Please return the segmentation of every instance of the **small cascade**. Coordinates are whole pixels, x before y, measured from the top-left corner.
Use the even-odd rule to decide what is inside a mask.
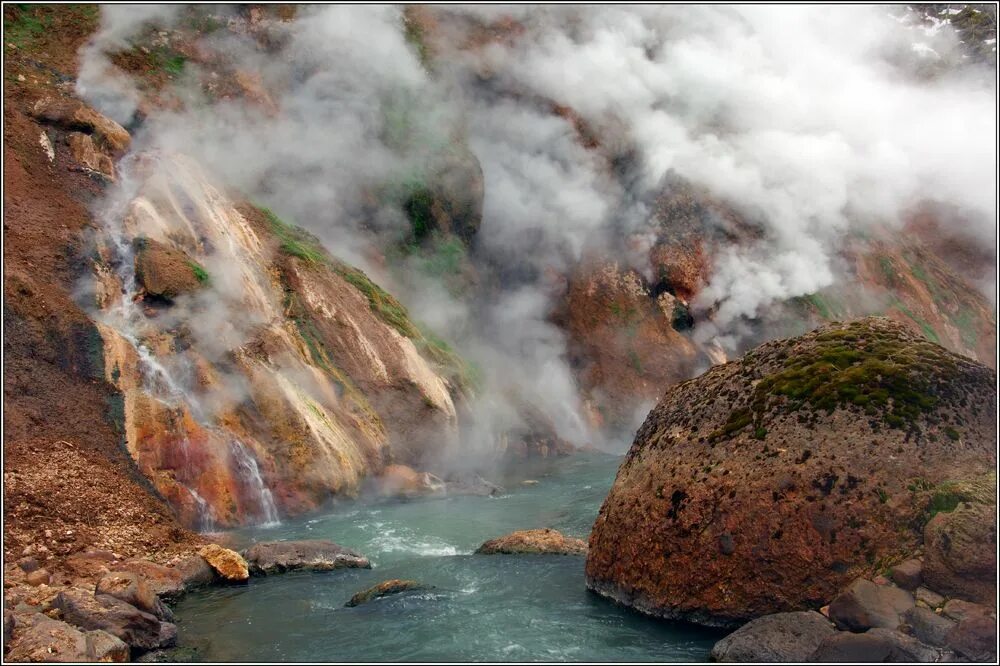
[[[217,526],[214,512],[206,500],[192,488],[185,486],[197,505],[199,518],[198,532],[211,532],[216,530]]]
[[[231,444],[233,455],[239,469],[240,477],[256,496],[261,508],[260,524],[266,526],[280,525],[280,518],[271,492],[264,483],[256,460],[243,443],[237,439],[232,439]]]

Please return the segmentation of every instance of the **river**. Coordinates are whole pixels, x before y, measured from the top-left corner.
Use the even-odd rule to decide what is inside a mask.
[[[249,528],[230,534],[240,548],[256,541],[291,539],[328,539],[366,554],[374,564],[372,570],[342,570],[325,573],[300,572],[252,579],[248,585],[210,588],[189,594],[176,605],[181,645],[206,661],[704,661],[720,634],[689,625],[655,620],[618,606],[585,590],[583,557],[532,555],[473,555],[481,542],[520,529],[552,527],[567,535],[586,538],[622,458],[603,454],[583,454],[524,468],[503,481],[507,492],[497,497],[462,496],[411,501],[344,504],[323,513],[268,527]],[[388,597],[350,609],[343,605],[356,592],[390,578],[414,579],[435,589]]]

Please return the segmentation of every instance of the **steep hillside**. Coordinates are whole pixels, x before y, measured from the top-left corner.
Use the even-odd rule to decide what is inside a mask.
[[[915,552],[927,520],[944,506],[953,509],[966,493],[995,484],[996,372],[948,351],[885,318],[868,318],[845,324],[831,324],[801,337],[765,343],[739,360],[714,367],[700,377],[670,387],[640,429],[594,525],[586,571],[590,589],[650,614],[719,626],[730,626],[769,612],[819,608],[852,578],[873,574]]]

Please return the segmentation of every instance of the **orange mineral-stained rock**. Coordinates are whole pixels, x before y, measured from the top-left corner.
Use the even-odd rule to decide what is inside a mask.
[[[239,553],[222,547],[216,544],[211,544],[201,549],[199,553],[218,575],[228,582],[241,582],[249,579],[249,571],[247,563]]]

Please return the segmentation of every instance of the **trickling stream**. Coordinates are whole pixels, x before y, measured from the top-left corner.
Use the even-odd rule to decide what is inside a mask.
[[[197,659],[217,661],[403,661],[683,661],[706,660],[718,633],[687,625],[657,621],[615,605],[585,590],[583,557],[473,555],[481,542],[519,529],[553,527],[568,535],[586,537],[617,470],[620,457],[584,453],[571,458],[546,462],[501,481],[508,491],[497,498],[467,496],[370,504],[345,504],[326,513],[290,521],[274,528],[250,528],[231,533],[239,549],[255,541],[290,539],[328,539],[360,551],[373,560],[372,570],[343,570],[326,573],[295,573],[252,579],[249,585],[211,588],[188,595],[176,606],[182,647],[197,649]],[[390,578],[415,579],[435,589],[388,597],[350,609],[343,606],[353,593]],[[524,479],[537,480],[538,484],[522,485]]]

